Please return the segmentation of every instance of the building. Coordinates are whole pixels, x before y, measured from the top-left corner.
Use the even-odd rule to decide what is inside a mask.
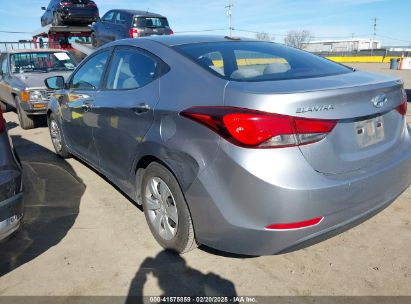
[[[354,39],[334,40],[330,40],[314,41],[307,43],[303,44],[303,49],[307,51],[316,53],[323,52],[347,52],[367,50],[376,49],[381,49],[381,42],[377,40],[374,40],[370,38],[364,39],[352,38]]]

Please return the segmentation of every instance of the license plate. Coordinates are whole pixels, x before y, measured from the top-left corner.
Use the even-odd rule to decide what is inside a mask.
[[[367,120],[356,122],[355,125],[356,134],[357,142],[360,147],[366,147],[371,146],[383,141],[385,137],[384,126],[384,120],[382,116],[380,116]]]
[[[85,4],[77,4],[77,7],[85,7]]]

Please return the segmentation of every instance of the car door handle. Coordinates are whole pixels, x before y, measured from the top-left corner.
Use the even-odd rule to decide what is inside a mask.
[[[146,103],[142,103],[137,106],[138,107],[133,108],[134,113],[138,115],[140,115],[148,112],[150,109],[149,105],[145,104]]]

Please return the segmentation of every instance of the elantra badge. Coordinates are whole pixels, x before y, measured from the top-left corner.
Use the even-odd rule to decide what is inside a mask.
[[[322,105],[318,106],[306,107],[301,108],[297,108],[296,114],[297,113],[301,113],[314,112],[325,111],[334,110],[334,106],[332,105]]]
[[[371,101],[374,106],[374,107],[378,108],[382,108],[383,107],[387,104],[388,100],[387,96],[385,94],[382,94],[375,96]]]

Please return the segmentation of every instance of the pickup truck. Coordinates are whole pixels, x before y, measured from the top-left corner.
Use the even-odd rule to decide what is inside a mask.
[[[56,49],[31,49],[29,50],[10,50],[2,53],[0,59],[0,104],[1,110],[6,111],[11,107],[16,109],[21,127],[24,129],[31,129],[36,127],[39,121],[44,121],[49,106],[49,102],[52,92],[45,87],[44,80],[55,75],[60,75],[68,77],[76,67],[77,63],[73,56],[67,51]]]

